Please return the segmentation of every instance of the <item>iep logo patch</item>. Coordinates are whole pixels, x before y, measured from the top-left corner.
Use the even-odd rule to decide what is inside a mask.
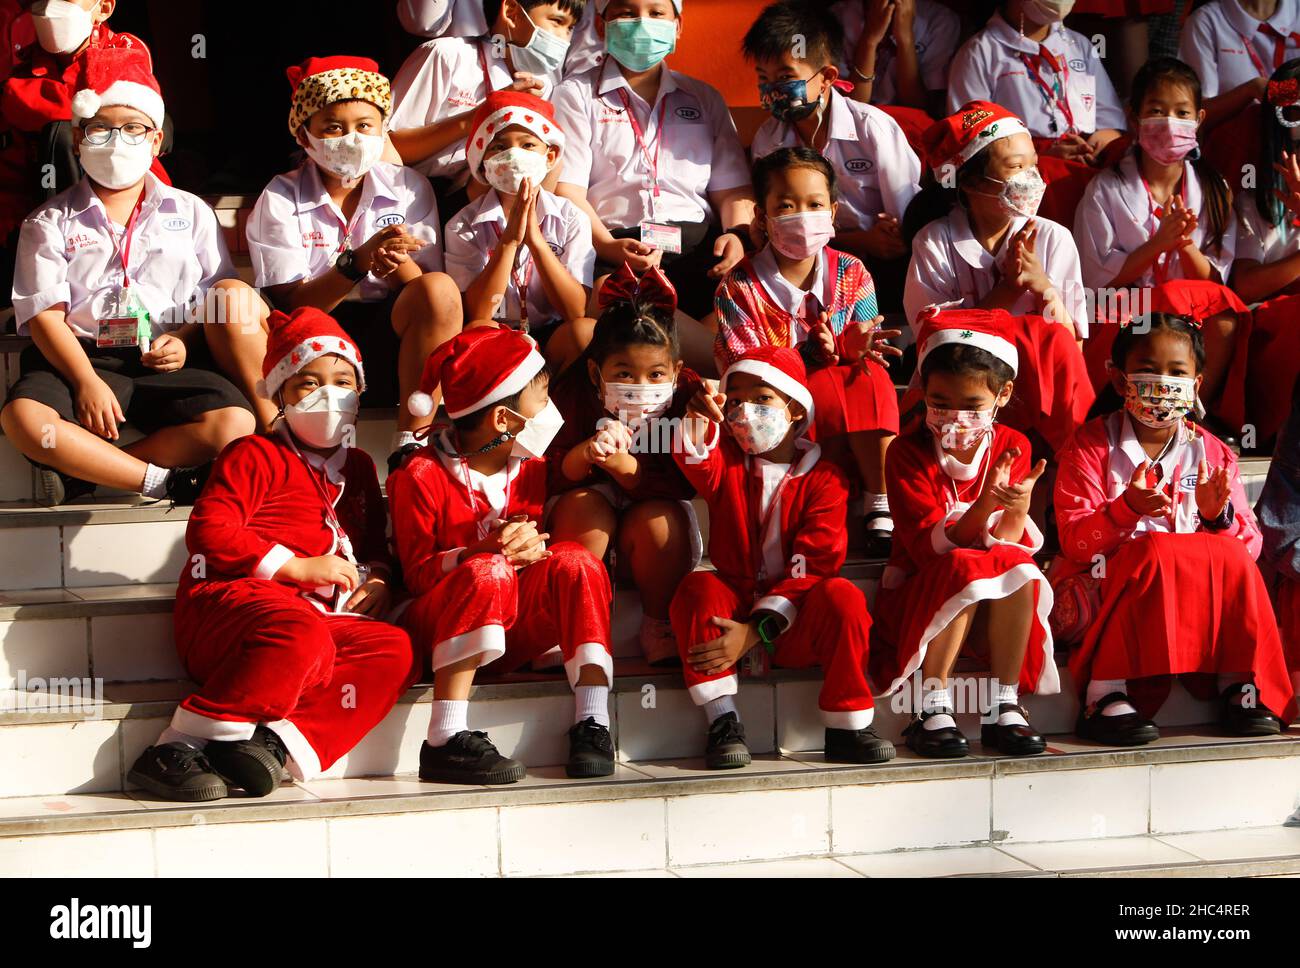
[[[162,224],[165,229],[171,231],[184,231],[189,230],[192,226],[192,222],[188,219],[181,217],[171,217],[163,220]]]
[[[693,122],[700,120],[702,114],[698,109],[687,106],[682,106],[675,109],[675,116],[681,120]]]
[[[863,158],[854,158],[846,160],[845,165],[846,170],[856,174],[868,172],[874,168],[874,163],[871,159]]]
[[[375,220],[375,224],[380,227],[386,227],[394,225],[404,224],[406,220],[404,215],[400,213],[392,213],[380,216]]]

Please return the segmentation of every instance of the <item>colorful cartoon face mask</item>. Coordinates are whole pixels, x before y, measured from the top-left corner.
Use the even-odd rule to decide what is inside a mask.
[[[790,429],[791,423],[787,408],[748,403],[741,403],[726,414],[726,422],[737,443],[748,455],[760,455],[773,449],[782,443]]]
[[[927,407],[926,424],[944,449],[964,450],[978,445],[983,438],[991,433],[995,422],[996,408],[985,410],[956,410]]]
[[[1138,373],[1126,375],[1127,387],[1125,398],[1125,408],[1133,418],[1142,424],[1153,429],[1166,428],[1176,424],[1195,408],[1197,398],[1195,378]]]
[[[822,98],[809,99],[807,88],[810,79],[792,79],[759,84],[760,105],[779,121],[792,123],[805,119],[822,106]]]

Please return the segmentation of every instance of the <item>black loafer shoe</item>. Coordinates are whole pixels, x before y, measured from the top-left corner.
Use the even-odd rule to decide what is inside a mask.
[[[892,743],[878,736],[873,727],[869,726],[859,730],[825,728],[824,755],[826,762],[866,764],[876,764],[888,762],[896,756],[896,750]]]
[[[904,732],[905,742],[909,749],[921,756],[932,758],[960,758],[969,755],[969,742],[956,726],[933,729],[924,729],[923,722],[933,716],[943,714],[952,715],[951,710],[944,709],[931,713],[924,713],[913,719]]]
[[[525,776],[525,765],[515,760],[502,756],[484,731],[464,731],[455,734],[444,746],[434,747],[425,742],[421,746],[419,774],[420,780],[477,785],[493,785],[515,783]]]
[[[166,494],[174,506],[192,506],[201,494],[211,472],[213,464],[210,462],[199,467],[179,468],[172,469],[167,476],[165,486]]]
[[[993,748],[1006,755],[1017,756],[1037,755],[1046,750],[1046,740],[1030,725],[999,725],[995,722],[983,724],[981,730],[981,745]],[[999,705],[996,716],[1016,711],[1028,722],[1028,716],[1023,707],[1017,704],[1005,703]]]
[[[745,731],[736,714],[729,712],[718,717],[710,724],[705,753],[705,766],[710,769],[728,769],[744,767],[751,763],[751,755],[745,742]]]
[[[615,758],[611,735],[608,727],[597,723],[594,718],[589,717],[583,721],[572,726],[569,732],[570,753],[566,766],[566,775],[573,778],[586,778],[612,775],[615,770]]]
[[[226,782],[214,772],[203,751],[181,743],[169,743],[147,747],[135,762],[127,776],[128,781],[163,799],[187,802],[202,802],[224,798],[228,793]]]
[[[1224,690],[1220,698],[1221,709],[1220,713],[1222,729],[1229,735],[1245,737],[1275,735],[1281,732],[1283,725],[1280,719],[1265,707],[1256,704],[1248,705],[1235,701],[1240,696],[1258,699],[1252,683],[1236,683]]]
[[[97,486],[90,482],[67,475],[43,465],[37,465],[39,481],[36,500],[38,504],[47,507],[56,507],[76,500],[81,497],[93,494]]]
[[[1148,744],[1159,738],[1158,728],[1153,722],[1144,719],[1136,712],[1113,716],[1102,715],[1102,710],[1116,702],[1131,702],[1125,693],[1115,692],[1108,694],[1097,702],[1081,709],[1076,726],[1076,734],[1079,738],[1107,745],[1120,746],[1136,746]]]
[[[236,741],[209,741],[204,751],[211,766],[230,786],[242,789],[251,796],[263,797],[271,793],[280,784],[282,769],[289,756],[278,736],[265,726],[258,724],[250,740]]]
[[[892,544],[893,536],[892,523],[887,516],[875,515],[868,515],[864,521],[864,533],[865,539],[863,553],[866,558],[888,560],[892,553]],[[882,517],[891,524],[890,529],[876,526]]]

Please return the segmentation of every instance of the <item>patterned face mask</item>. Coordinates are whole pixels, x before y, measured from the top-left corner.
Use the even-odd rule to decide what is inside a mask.
[[[807,88],[810,79],[792,79],[759,84],[760,105],[779,121],[793,123],[808,117],[822,105],[821,98],[809,100]]]
[[[667,411],[676,389],[675,383],[638,384],[605,383],[603,400],[606,411],[618,416],[620,420],[630,427],[639,424],[645,419],[659,416]]]
[[[926,424],[944,449],[964,450],[977,445],[984,437],[992,432],[997,408],[986,410],[956,410],[927,407]]]
[[[787,409],[751,403],[742,403],[727,413],[726,422],[737,443],[749,455],[760,455],[773,449],[782,443],[790,429],[791,421]]]
[[[1036,166],[1017,173],[1007,180],[1000,180],[986,176],[988,180],[1002,185],[1002,190],[997,196],[1003,213],[1012,218],[1019,216],[1034,217],[1037,213],[1046,189],[1046,184]]]
[[[1196,384],[1194,378],[1148,374],[1128,374],[1124,407],[1134,419],[1145,426],[1155,429],[1166,428],[1176,424],[1196,407]]]

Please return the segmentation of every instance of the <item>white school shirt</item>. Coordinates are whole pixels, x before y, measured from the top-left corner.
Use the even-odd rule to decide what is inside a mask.
[[[835,170],[838,192],[836,227],[839,231],[870,230],[880,212],[888,212],[901,222],[909,202],[919,191],[921,164],[899,125],[889,115],[877,108],[849,99],[833,88],[823,123],[828,126],[829,136],[823,153]],[[769,117],[758,130],[750,148],[755,161],[781,147],[802,145],[802,139],[794,125]]]
[[[482,0],[398,0],[398,17],[404,29],[413,34],[429,38],[445,36],[471,38],[486,35],[489,31]],[[596,34],[594,24],[593,3],[587,3],[573,31],[563,71],[565,77],[587,70],[597,65],[604,51],[603,42]]]
[[[504,57],[498,57],[489,38],[448,36],[426,42],[409,55],[393,80],[392,88],[395,107],[388,127],[394,130],[418,128],[476,109],[492,91],[508,88],[514,80]],[[464,139],[458,138],[434,154],[410,167],[424,175],[448,178],[459,188],[469,180]],[[539,96],[548,100],[559,77],[544,74]]]
[[[913,31],[921,82],[928,91],[942,91],[947,89],[949,66],[958,47],[961,31],[961,19],[955,11],[932,0],[916,0]],[[852,72],[854,54],[865,27],[865,19],[861,0],[840,0],[829,9],[842,25],[844,37],[840,74],[845,80],[858,80]],[[897,100],[897,60],[893,53],[893,41],[890,33],[877,48],[876,75],[872,90],[872,104],[894,104]]]
[[[1054,138],[1064,135],[1069,127],[1065,112],[1058,106],[1054,94],[1050,99],[1028,69],[1021,56],[1038,57],[1039,44],[1024,37],[998,13],[993,16],[986,27],[964,44],[951,64],[948,109],[954,113],[970,100],[983,100],[995,103],[1018,115],[1035,137]],[[1103,64],[1087,37],[1056,23],[1042,44],[1068,68],[1067,103],[1073,114],[1075,129],[1086,136],[1100,129],[1126,129],[1126,114]],[[1037,65],[1044,83],[1054,87],[1059,79],[1048,64]]]
[[[484,270],[506,225],[508,217],[495,190],[490,189],[455,215],[447,225],[445,261],[446,270],[463,293]],[[538,223],[543,236],[560,261],[574,278],[588,289],[592,288],[595,259],[590,220],[573,202],[542,189],[538,197]],[[522,244],[518,250],[518,260],[494,318],[516,321],[521,319],[518,280],[527,279],[528,320],[531,327],[559,318],[560,314],[549,302],[540,275],[533,270],[531,252]]]
[[[1136,155],[1131,151],[1122,158],[1118,169],[1102,170],[1087,186],[1077,209],[1074,228],[1082,261],[1084,282],[1095,289],[1107,287],[1120,271],[1130,254],[1152,237],[1159,225],[1150,195],[1139,172]],[[1208,226],[1201,187],[1193,165],[1184,164],[1185,199],[1188,209],[1196,213],[1199,221],[1192,240],[1219,274],[1220,281],[1227,283],[1236,248],[1237,221],[1230,210],[1221,251],[1207,251]],[[1167,256],[1164,261],[1169,280],[1186,278],[1181,259]],[[1158,284],[1153,266],[1130,286],[1149,287]]]
[[[349,227],[342,213],[326,191],[315,163],[307,159],[298,169],[275,177],[261,194],[247,222],[246,235],[257,288],[313,279],[330,269],[345,242],[353,251],[388,225],[404,225],[408,233],[426,242],[411,258],[424,271],[439,271],[444,267],[436,198],[428,181],[411,169],[384,162],[376,163],[364,178],[361,197]],[[383,281],[367,273],[348,297],[375,302],[386,298],[394,291]]]
[[[974,236],[965,210],[956,205],[948,217],[936,220],[923,228],[914,239],[904,294],[904,307],[909,325],[915,328],[921,312],[932,305],[948,308],[974,308],[994,287],[1002,275],[999,269],[1008,241],[1030,220],[1021,216],[1014,219],[996,253],[989,253]],[[1036,252],[1048,277],[1058,291],[1080,337],[1087,337],[1089,323],[1078,250],[1070,233],[1063,225],[1037,215],[1033,220],[1038,226]],[[1040,314],[1043,310],[1036,295],[1025,291],[1009,310],[1014,315]]]
[[[788,345],[797,346],[807,339],[809,330],[797,324],[796,319],[805,319],[811,323],[831,303],[833,295],[830,289],[834,284],[834,274],[828,267],[829,257],[824,249],[816,261],[812,280],[807,290],[802,289],[792,283],[781,274],[772,248],[769,243],[749,261],[756,279],[774,303],[792,316]]]
[[[615,61],[608,57],[603,66],[561,83],[553,99],[557,122],[566,135],[561,182],[583,187],[596,214],[611,229],[635,227],[645,220],[691,222],[711,220],[714,214],[707,193],[751,185],[751,173],[733,120],[721,94],[708,84],[664,67],[655,105],[648,105],[631,89]],[[650,160],[644,158],[620,95],[626,96],[636,116],[652,160],[658,150],[658,200],[654,199]],[[662,134],[658,122],[662,110]]]
[[[124,229],[113,222],[85,176],[78,183],[47,201],[23,221],[17,247],[12,297],[19,334],[26,334],[30,320],[44,310],[66,303],[67,323],[79,338],[94,340],[99,321],[123,284],[120,248]],[[214,212],[200,197],[162,183],[153,173],[146,173],[143,200],[131,235],[128,272],[131,289],[150,313],[154,337],[193,320],[213,283],[238,276]]]
[[[1235,254],[1235,260],[1248,260],[1263,264],[1271,264],[1300,251],[1300,228],[1295,227],[1296,216],[1284,208],[1281,225],[1276,225],[1261,216],[1256,205],[1255,191],[1244,190],[1235,194],[1234,206],[1238,221]]]
[[[1209,99],[1262,76],[1267,77],[1275,70],[1276,40],[1261,31],[1262,23],[1244,11],[1236,0],[1216,0],[1193,12],[1183,25],[1178,57],[1195,70],[1200,78],[1203,96]],[[1300,31],[1300,0],[1280,0],[1275,13],[1266,23],[1287,38],[1284,45],[1283,60],[1289,60],[1300,54],[1300,37],[1292,36]]]

